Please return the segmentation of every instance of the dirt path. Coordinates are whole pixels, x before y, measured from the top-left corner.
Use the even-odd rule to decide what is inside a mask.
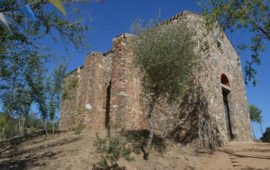
[[[248,143],[250,144],[244,143],[231,143],[229,146],[220,148],[219,151],[228,154],[229,156],[233,166],[235,170],[242,169],[268,169],[270,170],[270,144],[262,143]]]
[[[241,170],[256,170],[261,169],[266,170],[270,170],[270,144],[262,143],[238,143],[234,142],[229,144],[229,146],[219,148],[217,151],[212,154],[205,154],[201,155],[200,164],[201,169],[208,169]]]
[[[0,143],[0,170],[59,170],[87,170],[91,169],[92,165],[97,161],[98,157],[94,152],[93,143],[96,135],[76,135],[71,132],[58,134],[53,137],[45,137],[44,135],[38,134],[28,138],[15,141],[8,144]],[[256,143],[232,143],[228,146],[219,148],[218,150],[212,153],[194,153],[191,148],[170,142],[166,140],[166,149],[162,152],[152,149],[150,156],[148,161],[143,160],[141,155],[134,155],[136,160],[130,163],[122,160],[118,161],[121,166],[125,166],[129,170],[183,170],[198,170],[258,170],[256,169],[270,170],[270,144]]]

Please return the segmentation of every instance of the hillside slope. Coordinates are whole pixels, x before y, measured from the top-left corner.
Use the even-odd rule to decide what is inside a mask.
[[[0,170],[6,170],[15,169],[22,170],[26,169],[35,170],[81,170],[92,169],[92,165],[97,161],[98,157],[95,153],[93,143],[95,136],[94,134],[82,135],[76,135],[71,132],[64,132],[48,138],[41,134],[33,135],[29,137],[7,143],[1,143],[0,148]],[[232,143],[228,146],[219,148],[216,152],[210,153],[195,152],[188,146],[182,146],[166,140],[166,149],[161,151],[153,148],[148,161],[143,160],[142,155],[135,155],[135,161],[129,162],[120,159],[119,164],[129,170],[138,170],[143,169],[156,170],[173,169],[177,170],[182,169],[192,169],[209,170],[222,169],[226,170],[231,169],[270,169],[270,144],[258,143]]]

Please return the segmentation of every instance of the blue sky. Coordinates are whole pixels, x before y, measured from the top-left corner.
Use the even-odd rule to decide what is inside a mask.
[[[135,19],[139,18],[147,21],[148,20],[158,15],[159,11],[161,12],[161,17],[165,19],[175,15],[184,10],[190,10],[196,12],[200,12],[201,10],[198,6],[196,0],[172,0],[168,1],[162,0],[105,0],[105,3],[90,3],[86,4],[84,3],[78,6],[83,15],[85,24],[89,25],[90,29],[85,35],[88,43],[92,46],[87,52],[81,52],[72,48],[71,47],[68,55],[73,56],[70,62],[69,71],[83,64],[86,53],[93,51],[98,51],[105,52],[111,49],[113,38],[123,33],[130,32],[130,26]],[[267,57],[268,52],[266,49],[266,53],[262,55],[261,59],[262,59],[261,65],[257,68],[258,72],[257,77],[258,83],[256,87],[249,85],[247,87],[248,103],[257,105],[262,111],[263,119],[263,129],[270,126],[270,95],[269,91],[270,83],[269,75],[270,71],[270,61]],[[243,41],[246,42],[249,36],[247,32],[237,32],[232,34],[228,33],[230,39],[234,46],[238,43]],[[67,54],[62,48],[67,45],[59,43],[57,46],[52,47],[56,54],[61,55],[65,55]],[[242,66],[243,68],[245,59],[249,56],[249,52],[238,52],[241,56]],[[261,136],[260,128],[257,124],[253,124],[254,130],[257,138]],[[67,17],[72,17],[71,11]],[[92,18],[91,21],[87,18],[90,16]]]

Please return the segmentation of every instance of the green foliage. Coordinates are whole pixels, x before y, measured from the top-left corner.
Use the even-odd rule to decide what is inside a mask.
[[[252,105],[249,106],[250,118],[251,121],[257,123],[261,124],[260,125],[260,127],[262,135],[263,135],[262,120],[263,122],[262,116],[261,112],[262,114],[262,112],[258,107],[252,104]],[[254,136],[255,138],[255,133]]]
[[[252,105],[249,106],[250,117],[251,121],[255,122],[256,123],[261,123],[262,121],[262,117],[261,113],[262,111],[256,106],[252,104]]]
[[[0,112],[0,140],[4,140],[12,138],[20,135],[19,127],[19,123],[18,123],[20,118],[14,118],[9,116],[8,114]],[[37,117],[34,113],[30,113],[25,119],[25,125],[24,123],[26,133],[24,134],[27,134],[42,130],[44,129],[44,123],[42,119],[38,118]],[[47,123],[48,128],[51,132],[52,128],[51,124]],[[57,125],[56,126],[55,129],[57,129]],[[56,124],[58,123],[56,121],[55,125]]]
[[[270,127],[268,127],[264,133],[261,139],[263,142],[270,142]]]
[[[139,23],[135,23],[133,27],[137,34],[133,42],[133,50],[135,57],[134,61],[135,65],[142,72],[142,83],[145,94],[149,97],[148,104],[148,112],[146,113],[149,129],[149,136],[146,147],[143,149],[144,155],[144,159],[148,159],[148,157],[151,147],[154,135],[154,128],[152,118],[152,114],[154,110],[155,106],[159,99],[163,98],[169,103],[178,102],[188,88],[194,78],[193,75],[194,68],[199,59],[195,53],[196,45],[193,37],[194,33],[188,28],[186,23],[181,21],[177,23],[165,24],[157,24],[155,19],[145,26],[143,26]]]
[[[55,69],[52,80],[49,78],[47,82],[46,95],[47,93],[47,103],[46,105],[48,109],[49,115],[49,119],[51,122],[53,128],[53,132],[54,134],[55,117],[56,113],[59,113],[60,111],[60,107],[62,98],[61,97],[63,89],[64,83],[64,79],[65,73],[67,66],[63,64],[61,64]]]
[[[194,51],[196,44],[192,38],[192,35],[194,35],[186,25],[183,21],[182,23],[164,25],[152,24],[145,27],[141,27],[135,26],[138,31],[137,36],[134,40],[135,65],[140,69],[143,74],[143,84],[144,90],[153,96],[158,97],[162,96],[168,99],[168,103],[174,101],[178,99],[182,96],[185,90],[188,86],[192,78],[193,69],[196,64],[196,59],[197,57]]]
[[[53,62],[60,57],[54,55],[49,47],[44,46],[44,40],[52,41],[54,43],[59,43],[59,40],[63,41],[64,43],[83,50],[88,47],[85,42],[83,34],[87,29],[78,19],[77,15],[71,17],[72,13],[69,13],[70,17],[63,17],[63,15],[56,10],[47,10],[43,7],[49,2],[46,0],[36,1],[32,7],[38,20],[34,22],[17,9],[24,5],[27,1],[4,0],[1,3],[1,7],[0,11],[4,11],[10,27],[12,31],[12,35],[7,31],[4,24],[0,24],[0,37],[1,41],[0,48],[0,101],[3,105],[3,109],[9,116],[14,118],[18,121],[27,119],[29,113],[33,105],[37,105],[40,112],[39,113],[45,123],[49,119],[54,122],[55,117],[55,113],[59,111],[63,74],[63,68],[57,68],[53,76],[51,76],[46,67],[47,67],[49,62]],[[77,3],[67,0],[64,2],[69,2],[65,6],[68,12]],[[53,83],[50,83],[50,89],[48,90],[46,81],[49,77],[53,77]],[[64,56],[61,60],[62,64]]]
[[[8,139],[12,137],[17,135],[18,134],[18,130],[15,123],[14,123],[15,121],[6,114],[0,112],[0,140],[3,140]]]
[[[251,44],[240,44],[239,46],[241,50],[249,49],[251,52],[251,60],[246,62],[245,71],[245,83],[252,81],[254,86],[256,85],[256,81],[255,76],[257,72],[254,68],[254,64],[260,65],[260,54],[265,50],[266,46],[266,42],[269,42],[270,38],[270,34],[269,15],[270,11],[269,4],[269,0],[210,0],[204,7],[204,14],[206,15],[207,23],[207,27],[211,29],[215,24],[216,20],[225,29],[229,29],[230,31],[234,31],[239,30],[243,31],[243,29],[248,31],[252,37],[251,40]]]
[[[71,95],[70,95],[75,88],[77,87],[78,81],[76,77],[73,77],[71,78],[67,81],[65,82],[62,94],[63,101],[64,100],[70,99]]]
[[[132,150],[132,146],[124,136],[119,133],[115,132],[104,138],[99,137],[97,133],[96,138],[94,145],[96,149],[96,153],[100,154],[100,159],[97,163],[97,167],[96,165],[94,165],[96,169],[104,170],[111,169],[115,170],[122,169],[117,165],[118,160],[122,158],[128,161],[131,161],[135,159],[131,156]]]
[[[37,117],[35,113],[30,113],[27,117],[25,121],[25,128],[30,129],[30,133],[33,132],[37,131],[38,130],[43,130],[44,127],[42,119],[38,118]]]

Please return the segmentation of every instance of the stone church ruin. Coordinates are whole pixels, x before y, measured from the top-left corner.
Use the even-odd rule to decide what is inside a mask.
[[[188,11],[184,11],[168,20],[162,24],[171,24],[176,23],[181,20],[187,22],[190,29],[196,30],[196,37],[199,48],[207,50],[199,50],[199,55],[202,59],[198,69],[195,74],[196,78],[193,85],[187,92],[180,103],[173,105],[169,105],[165,102],[160,101],[157,105],[153,113],[153,117],[155,132],[158,136],[171,139],[184,144],[191,143],[195,144],[198,148],[213,148],[216,146],[224,145],[231,141],[251,141],[250,123],[247,99],[241,70],[240,59],[232,45],[225,34],[221,29],[217,28],[209,32],[205,29],[203,16]],[[71,129],[74,124],[84,124],[86,131],[105,129],[112,125],[129,130],[140,130],[147,129],[146,112],[146,98],[142,91],[139,72],[134,66],[133,62],[134,56],[132,51],[129,47],[130,41],[134,36],[128,34],[124,34],[114,39],[112,50],[106,53],[91,53],[85,60],[84,65],[69,73],[65,78],[60,124],[60,129],[65,130]]]

